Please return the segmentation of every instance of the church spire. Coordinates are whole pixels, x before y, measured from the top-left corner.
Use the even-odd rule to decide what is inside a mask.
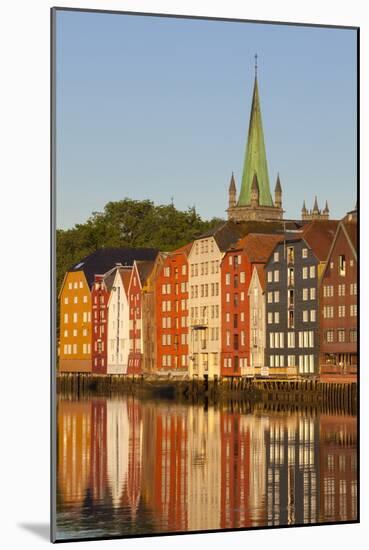
[[[262,122],[257,75],[257,54],[255,57],[255,77],[253,95],[250,117],[247,143],[245,155],[241,188],[238,202],[238,206],[242,206],[249,205],[251,200],[251,187],[254,174],[256,173],[259,186],[259,204],[265,206],[273,206],[270,188],[266,155]]]

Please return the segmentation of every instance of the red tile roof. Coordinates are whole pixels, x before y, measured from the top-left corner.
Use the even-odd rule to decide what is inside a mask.
[[[343,223],[352,245],[356,252],[357,252],[357,246],[358,228],[357,223],[358,222],[354,221],[349,222],[347,221],[348,222],[343,222]]]
[[[185,245],[181,247],[174,251],[170,252],[170,255],[179,254],[183,253],[184,254],[187,256],[188,256],[191,250],[193,244],[192,242],[190,243]]]
[[[303,227],[302,236],[317,258],[321,262],[326,261],[339,223],[339,220],[314,220]]]
[[[283,235],[279,234],[278,235],[272,234],[262,234],[250,233],[238,241],[235,249],[242,249],[247,256],[250,262],[255,263],[265,263],[269,257],[277,243],[283,241]]]

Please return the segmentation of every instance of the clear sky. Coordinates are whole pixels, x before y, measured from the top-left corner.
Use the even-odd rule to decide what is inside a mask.
[[[157,204],[168,204],[172,199],[179,210],[194,205],[202,218],[225,217],[228,203],[228,184],[233,170],[239,192],[247,136],[254,76],[254,53],[258,53],[258,78],[267,157],[272,195],[278,171],[281,179],[285,217],[299,218],[303,199],[310,209],[316,193],[320,208],[328,198],[332,218],[341,217],[355,206],[356,198],[356,34],[354,30],[167,18],[96,13],[57,11],[56,71],[57,77],[57,227],[68,228],[87,219],[93,211],[101,211],[107,202],[125,198],[153,200]]]

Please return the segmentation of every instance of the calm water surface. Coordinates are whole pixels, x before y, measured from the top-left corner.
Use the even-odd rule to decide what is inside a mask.
[[[57,539],[233,528],[355,520],[357,512],[357,484],[356,417],[343,414],[333,414],[293,412],[267,412],[255,408],[253,413],[241,412],[237,406],[182,405],[163,401],[142,401],[131,396],[116,399],[96,398],[84,401],[58,399]]]

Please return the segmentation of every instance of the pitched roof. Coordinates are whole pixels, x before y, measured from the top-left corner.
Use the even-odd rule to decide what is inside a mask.
[[[128,268],[119,268],[119,272],[122,283],[125,290],[126,294],[128,293],[129,284],[132,271],[132,268],[130,267],[126,267]]]
[[[95,274],[103,274],[115,267],[117,263],[132,267],[134,260],[154,260],[159,252],[155,249],[151,248],[101,248],[81,260],[72,266],[68,271],[70,272],[83,271],[90,289],[93,283]]]
[[[283,241],[283,234],[255,234],[251,233],[240,239],[235,248],[242,249],[247,256],[250,262],[255,263],[264,263],[266,262],[277,243]]]
[[[103,280],[108,291],[110,292],[114,282],[116,272],[116,268],[115,268],[109,271],[104,275]]]
[[[190,243],[185,245],[169,253],[169,255],[180,254],[182,253],[188,256],[191,250],[193,244],[192,242]]]
[[[233,172],[232,173],[232,174],[229,187],[229,191],[234,191],[234,192],[236,191],[236,187],[235,180]]]
[[[281,194],[282,190],[280,180],[279,174],[278,172],[275,188],[275,192],[280,192]]]
[[[197,240],[213,236],[220,250],[221,251],[225,251],[229,248],[231,244],[235,243],[240,237],[242,233],[242,229],[238,225],[231,221],[226,222],[221,224],[201,235]]]
[[[256,269],[260,283],[261,287],[263,292],[265,292],[266,286],[266,282],[264,266],[260,264],[258,264],[254,266],[254,269]]]
[[[247,220],[249,221],[239,222],[228,221],[219,225],[198,237],[197,240],[213,236],[217,243],[220,250],[223,252],[227,251],[231,246],[235,246],[240,239],[250,233],[283,234],[285,229],[295,231],[300,229],[302,225],[301,222],[294,220],[284,220],[265,222],[261,221]]]
[[[357,252],[357,246],[358,230],[358,226],[356,221],[351,221],[349,222],[343,222],[344,227],[346,231],[351,242],[352,247],[354,248],[355,252]]]
[[[137,269],[139,276],[142,287],[145,284],[153,268],[155,263],[154,261],[143,261],[139,260],[137,261],[136,262]]]
[[[255,76],[252,104],[251,108],[247,143],[243,171],[242,181],[240,193],[237,205],[241,206],[250,204],[251,196],[251,188],[253,181],[254,174],[256,173],[259,187],[259,195],[260,205],[273,206],[270,190],[269,179],[266,155],[262,121],[259,95],[257,78]]]
[[[327,260],[328,254],[336,232],[339,221],[337,220],[313,220],[313,221],[305,225],[302,232],[302,236],[317,258],[321,262]]]

